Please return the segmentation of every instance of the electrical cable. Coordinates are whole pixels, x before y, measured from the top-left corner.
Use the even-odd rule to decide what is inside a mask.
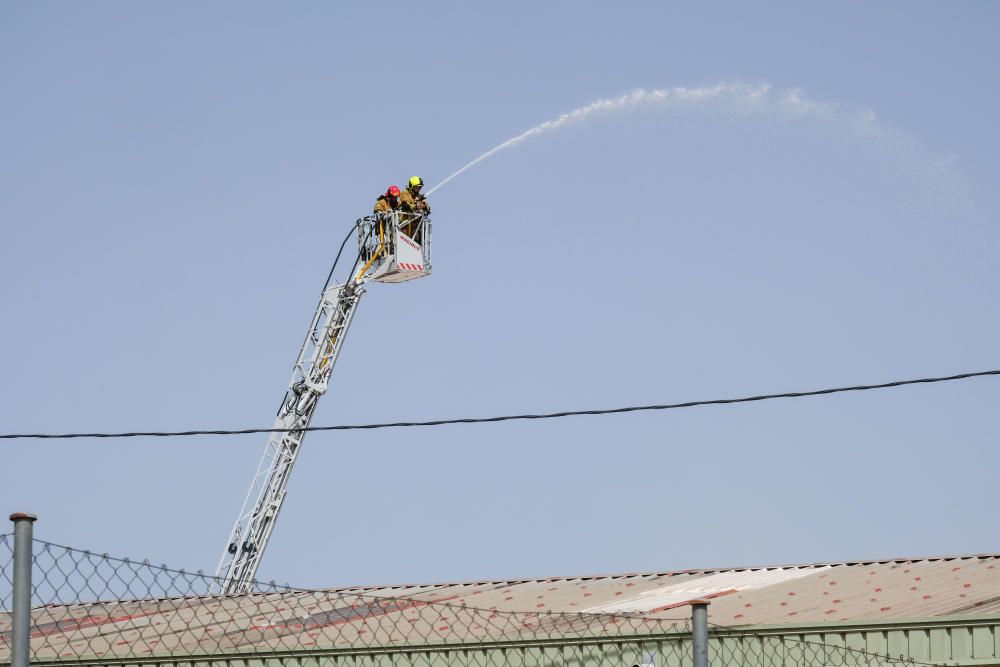
[[[471,418],[462,418],[349,425],[312,426],[301,429],[251,428],[243,429],[211,429],[161,432],[73,433],[52,434],[40,433],[0,434],[0,439],[67,439],[90,438],[171,437],[210,435],[237,435],[267,433],[356,430],[371,430],[387,428],[418,427],[458,424],[475,424],[527,420],[540,420],[589,415],[604,415],[648,411],[656,411],[712,405],[723,405],[779,399],[804,397],[892,388],[910,385],[939,383],[979,377],[1000,375],[999,369],[963,373],[946,376],[901,380],[875,384],[838,387],[814,390],[765,394],[745,397],[689,401],[677,403],[531,414],[524,414]]]

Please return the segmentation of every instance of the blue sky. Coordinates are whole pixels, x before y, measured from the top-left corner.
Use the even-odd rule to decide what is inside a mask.
[[[370,287],[315,423],[367,422],[629,405],[812,388],[997,367],[998,150],[996,4],[869,3],[680,6],[549,3],[290,4],[8,3],[0,6],[0,300],[0,422],[3,432],[269,426],[334,252],[347,228],[388,184],[420,173],[431,186],[489,148],[561,113],[636,89],[769,84],[774,101],[796,88],[824,114],[748,113],[722,103],[604,115],[540,136],[482,162],[434,195],[435,273],[425,281]],[[816,399],[599,418],[309,436],[260,576],[304,585],[451,580],[997,551],[990,490],[998,465],[998,381],[985,380]],[[3,443],[0,508],[39,513],[38,535],[52,541],[189,568],[213,569],[265,443],[262,437]]]

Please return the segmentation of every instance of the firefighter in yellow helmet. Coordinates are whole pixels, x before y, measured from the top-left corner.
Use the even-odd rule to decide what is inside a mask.
[[[422,216],[430,214],[430,208],[425,196],[420,192],[424,184],[422,177],[414,176],[409,179],[407,186],[400,195],[401,225],[405,233],[419,243],[421,242],[419,236],[420,228],[418,224]]]

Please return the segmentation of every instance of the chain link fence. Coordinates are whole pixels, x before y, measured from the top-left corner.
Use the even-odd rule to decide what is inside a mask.
[[[443,597],[432,587],[415,587],[391,596],[346,590],[313,590],[260,582],[250,594],[225,596],[217,593],[221,584],[213,576],[32,540],[32,606],[30,614],[30,659],[35,664],[139,664],[149,662],[241,661],[288,660],[296,664],[399,665],[416,667],[530,665],[689,667],[692,661],[693,635],[687,607],[672,610],[672,616],[516,611],[470,606],[463,599]],[[709,658],[711,667],[890,667],[916,663],[855,647],[786,636],[764,636],[741,628],[711,627]],[[13,563],[13,538],[0,534],[0,663],[11,662]]]
[[[710,624],[714,664],[730,667],[755,665],[782,666],[798,665],[836,667],[877,667],[928,666],[944,664],[914,660],[903,656],[892,656],[860,646],[850,646],[845,643],[822,642],[818,635],[813,639],[791,634],[763,634],[745,629]]]
[[[0,534],[0,611],[9,611],[12,605],[13,575],[13,533],[7,533],[5,534]]]
[[[272,583],[258,583],[251,594],[225,596],[217,594],[220,582],[208,575],[75,549],[39,540],[32,541],[33,581],[30,653],[34,661],[80,661],[114,659],[181,658],[326,651],[348,651],[498,644],[542,643],[600,638],[674,638],[656,652],[677,652],[670,662],[678,665],[685,638],[690,635],[690,624],[686,618],[650,618],[642,616],[486,609],[438,598],[432,590],[394,597],[344,591],[299,589]],[[0,587],[4,610],[0,615],[0,661],[10,659],[11,616],[10,612],[12,539],[0,535],[0,563],[4,564]]]

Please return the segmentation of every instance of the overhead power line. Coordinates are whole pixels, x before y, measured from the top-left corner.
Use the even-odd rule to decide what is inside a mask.
[[[636,412],[668,410],[713,405],[723,405],[815,396],[893,388],[910,385],[940,383],[980,377],[1000,375],[1000,369],[964,373],[947,376],[900,380],[875,384],[837,387],[814,390],[765,394],[745,397],[687,401],[678,403],[660,404],[599,409],[562,411],[558,412],[447,419],[322,426],[311,426],[300,431],[326,431],[371,430],[389,428],[441,426],[455,424],[476,424],[526,420],[539,420],[591,415],[606,415]],[[168,437],[179,437],[208,435],[221,436],[284,432],[290,429],[260,428],[240,429],[207,429],[176,431],[159,431],[67,433],[56,434],[40,433],[0,434],[0,439],[64,439],[97,438]]]

